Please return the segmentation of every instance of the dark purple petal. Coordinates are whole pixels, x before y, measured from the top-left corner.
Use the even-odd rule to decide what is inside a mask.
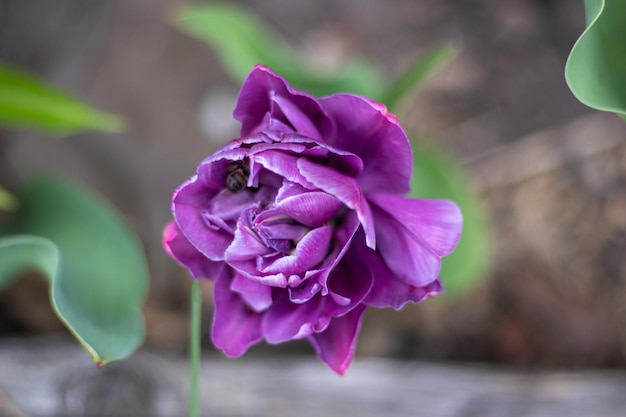
[[[420,287],[413,286],[393,277],[384,278],[384,274],[375,278],[374,285],[370,293],[363,303],[369,306],[379,308],[393,308],[397,310],[401,309],[407,302],[418,303],[426,299],[444,292],[444,289],[439,278],[432,282]]]
[[[372,271],[368,267],[364,259],[357,258],[351,255],[354,251],[353,247],[360,246],[366,248],[363,240],[353,241],[346,255],[329,276],[328,281],[328,285],[329,295],[333,302],[329,302],[325,312],[334,317],[343,315],[362,302],[370,292],[374,283]]]
[[[323,297],[317,296],[305,303],[299,304],[292,303],[289,299],[288,294],[285,290],[274,302],[270,309],[264,313],[262,321],[262,333],[268,343],[277,344],[291,340],[304,338],[313,332],[319,315],[323,308],[325,301]]]
[[[165,228],[163,232],[163,243],[165,251],[182,266],[186,267],[191,275],[196,279],[205,278],[213,280],[220,274],[225,265],[223,262],[214,262],[209,260],[192,245],[189,242],[180,231],[174,222],[170,222]]]
[[[359,263],[361,267],[371,272],[373,283],[371,290],[363,301],[366,305],[379,308],[393,308],[397,310],[401,308],[408,302],[412,302],[417,303],[429,297],[443,292],[443,288],[438,278],[431,282],[422,286],[413,286],[399,279],[389,268],[382,259],[378,253],[366,247],[365,245],[353,244],[345,258],[345,263]],[[354,238],[355,243],[364,238],[360,230]]]
[[[314,97],[304,92],[291,88],[283,78],[277,75],[267,68],[262,66],[255,66],[242,86],[233,115],[242,124],[241,135],[247,136],[254,132],[271,128],[271,119],[277,119],[280,124],[289,124],[296,130],[303,129],[302,133],[319,140],[329,135],[332,131],[332,123],[322,108]],[[265,118],[269,113],[271,118]]]
[[[172,210],[174,218],[179,228],[192,245],[208,258],[214,261],[223,261],[224,253],[233,238],[232,231],[223,228],[223,222],[211,224],[209,219],[203,214],[209,205],[211,199],[215,194],[201,185],[194,177],[179,188],[174,195],[172,205]]]
[[[360,329],[362,316],[366,309],[365,305],[359,305],[344,316],[333,318],[328,326],[323,332],[311,334],[308,339],[321,359],[331,367],[338,374],[343,375],[348,367],[353,358],[356,346],[357,335]]]
[[[358,175],[363,170],[363,163],[361,159],[353,153],[331,146],[325,142],[311,142],[311,139],[302,136],[296,133],[286,133],[279,136],[277,134],[277,139],[282,143],[304,143],[309,146],[306,150],[302,151],[301,155],[313,157],[323,157],[325,164],[340,171],[345,174],[354,177]]]
[[[403,194],[410,190],[410,181],[413,163],[410,145],[406,135],[394,116],[389,113],[383,105],[372,101],[366,98],[349,94],[336,94],[319,100],[322,105],[336,124],[336,135],[328,141],[330,145],[343,150],[354,153],[362,159],[365,168],[357,179],[365,193],[376,192],[385,192]]]
[[[231,281],[230,274],[223,274],[215,281],[214,294],[215,309],[211,334],[214,345],[223,351],[226,356],[237,357],[243,355],[248,348],[262,339],[261,324],[262,315],[253,311],[247,306],[239,295],[230,289]]]
[[[453,203],[439,201],[419,200],[390,195],[369,196],[372,201],[372,209],[375,217],[378,245],[377,249],[393,273],[399,278],[408,284],[419,287],[423,286],[433,281],[438,277],[441,264],[441,256],[450,252],[459,240],[462,223],[462,218],[458,209]]]
[[[273,102],[278,106],[285,117],[293,127],[294,131],[304,136],[316,139],[322,139],[321,133],[310,117],[310,115],[305,113],[295,102],[291,100],[291,97],[285,97],[277,94],[272,97]]]
[[[297,166],[304,177],[316,187],[332,195],[342,202],[350,209],[355,210],[366,234],[366,242],[369,247],[375,248],[376,244],[376,238],[372,215],[369,205],[364,197],[359,184],[352,178],[342,174],[332,169],[309,161],[303,158],[297,160]]]
[[[261,312],[264,311],[270,307],[272,303],[272,287],[265,285],[249,279],[241,274],[235,274],[235,275],[231,284],[231,290],[240,294],[242,298],[250,308],[257,312]]]

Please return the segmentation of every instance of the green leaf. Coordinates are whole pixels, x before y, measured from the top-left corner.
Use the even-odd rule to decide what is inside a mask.
[[[82,188],[50,178],[35,181],[23,190],[20,195],[21,207],[17,214],[16,233],[39,236],[39,246],[30,242],[12,251],[23,250],[22,258],[28,259],[28,251],[35,252],[30,259],[34,266],[39,266],[51,281],[51,302],[57,314],[90,354],[96,363],[101,364],[125,358],[141,345],[145,335],[144,324],[140,309],[146,294],[148,273],[144,254],[140,243],[114,211],[104,200]],[[52,262],[48,260],[53,252],[48,241],[54,243],[58,249],[58,273],[54,273]],[[10,255],[4,254],[1,262],[11,261]],[[41,267],[41,258],[46,259],[45,267]],[[0,271],[7,266],[0,265]]]
[[[595,109],[617,113],[626,118],[626,2],[622,0],[585,0],[585,7],[587,27],[572,49],[565,68],[565,76],[569,87],[574,95],[584,104]]]
[[[388,88],[383,97],[382,102],[392,111],[397,111],[397,107],[403,99],[409,95],[414,93],[424,80],[435,70],[451,60],[456,55],[456,51],[448,44],[436,49],[418,61],[412,66]]]
[[[96,110],[91,108],[63,92],[29,75],[0,63],[0,125],[11,127],[23,127],[39,129],[55,135],[67,135],[80,132],[94,130],[117,132],[123,128],[123,122],[119,118]]]
[[[486,277],[489,258],[489,243],[485,212],[476,195],[462,173],[454,162],[446,155],[430,146],[422,144],[413,143],[414,161],[414,169],[410,196],[416,198],[426,198],[447,199],[456,202],[463,214],[464,222],[462,235],[456,250],[450,255],[443,259],[440,276],[448,295],[457,295],[477,284],[482,279]]]
[[[355,61],[349,63],[338,73],[322,75],[306,67],[304,58],[279,37],[275,35],[255,16],[238,7],[224,4],[205,4],[201,5],[186,5],[177,16],[177,24],[183,31],[205,42],[214,48],[228,74],[238,83],[243,82],[255,64],[259,64],[267,66],[288,80],[292,86],[318,96],[329,95],[340,91],[366,95],[373,98],[380,97],[383,87],[379,76],[368,66]]]
[[[0,186],[0,211],[12,211],[16,210],[19,204],[17,198],[12,194],[7,191],[7,190]]]

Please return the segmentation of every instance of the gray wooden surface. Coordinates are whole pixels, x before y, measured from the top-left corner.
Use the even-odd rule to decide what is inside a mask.
[[[237,416],[359,417],[402,416],[451,417],[551,417],[561,416],[620,417],[626,415],[626,374],[616,371],[533,371],[509,370],[476,365],[440,364],[417,362],[397,362],[378,359],[357,358],[344,377],[337,376],[312,357],[226,359],[208,354],[202,366],[202,415],[218,417]],[[14,417],[143,416],[182,416],[186,415],[187,365],[183,358],[141,351],[128,360],[97,369],[73,340],[29,339],[0,339],[0,416]]]

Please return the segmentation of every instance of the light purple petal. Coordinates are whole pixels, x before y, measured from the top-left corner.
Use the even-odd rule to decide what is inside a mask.
[[[372,209],[375,217],[377,238],[379,243],[377,249],[390,269],[398,278],[411,285],[421,287],[433,281],[438,277],[441,264],[441,256],[450,252],[459,240],[462,219],[458,210],[454,204],[446,202],[441,202],[430,203],[425,200],[418,200],[390,195],[377,195],[372,197]],[[387,211],[392,210],[393,214]],[[379,204],[386,208],[381,208]]]
[[[297,160],[297,165],[302,175],[316,187],[332,195],[342,202],[349,208],[356,211],[358,217],[365,231],[367,245],[372,248],[376,248],[376,238],[372,215],[369,205],[364,197],[359,184],[352,178],[342,174],[332,169],[301,158]]]
[[[393,217],[417,239],[425,243],[439,256],[445,256],[451,253],[457,245],[461,235],[463,220],[462,214],[458,206],[454,202],[443,200],[413,199],[400,196],[385,194],[369,194],[368,199]]]
[[[338,374],[343,375],[347,369],[353,358],[356,346],[357,337],[360,329],[362,316],[366,309],[365,305],[359,305],[344,316],[333,318],[328,326],[323,332],[311,334],[308,338],[321,360],[328,364]]]
[[[273,209],[266,211],[257,217],[256,221],[261,222],[274,217],[283,215],[293,219],[309,227],[318,227],[329,221],[335,214],[342,205],[342,203],[330,194],[323,192],[305,192],[284,199],[277,203]]]
[[[266,285],[283,288],[287,286],[288,277],[281,270],[274,274],[270,273],[261,274],[258,269],[258,263],[266,256],[273,255],[272,249],[268,248],[248,226],[239,224],[232,244],[227,249],[224,257],[226,262],[235,269],[247,277],[260,283]]]
[[[318,269],[307,271],[302,284],[290,290],[290,301],[297,303],[302,303],[307,301],[313,297],[318,292],[325,296],[329,293],[327,283],[329,275],[341,261],[351,246],[351,242],[355,234],[359,228],[359,222],[355,212],[347,212],[341,220],[341,224],[335,229],[333,247],[324,261]],[[364,236],[361,236],[359,242],[364,242]]]
[[[255,198],[255,192],[245,189],[237,193],[233,193],[226,190],[222,190],[214,196],[207,207],[205,216],[214,216],[229,221],[236,221],[239,217],[242,211],[250,206],[253,202]]]
[[[243,355],[249,347],[258,342],[262,339],[261,324],[262,314],[256,313],[248,307],[237,293],[231,291],[230,286],[231,278],[229,274],[223,274],[215,281],[214,294],[214,299],[215,309],[211,334],[214,345],[223,351],[226,356],[233,357],[237,357]]]
[[[205,278],[213,280],[220,274],[225,265],[223,262],[214,262],[209,260],[192,245],[189,242],[180,231],[174,222],[170,222],[165,228],[163,232],[163,244],[165,251],[182,266],[186,267],[191,275],[196,279]]]
[[[315,188],[300,172],[297,165],[298,157],[293,156],[279,151],[265,151],[256,154],[250,157],[256,162],[260,164],[268,170],[277,174],[283,177],[288,181],[298,184],[309,189]]]
[[[271,287],[252,280],[240,274],[235,274],[235,275],[231,284],[231,290],[240,294],[243,300],[256,312],[260,312],[264,311],[270,307],[272,303],[272,289]]]
[[[289,181],[285,180],[282,185],[279,189],[276,196],[275,200],[275,204],[279,204],[283,200],[292,197],[297,196],[303,193],[310,192],[311,190],[300,185]]]
[[[256,131],[263,130],[271,127],[271,120],[276,117],[281,124],[289,123],[296,129],[301,128],[306,130],[307,134],[316,136],[310,136],[316,139],[321,139],[331,134],[333,128],[332,123],[322,108],[314,97],[304,92],[291,88],[285,80],[274,73],[268,68],[261,66],[255,66],[242,86],[233,115],[242,124],[241,135],[247,136]],[[265,119],[268,112],[272,115],[272,119]]]
[[[262,262],[259,266],[259,271],[265,274],[276,274],[280,272],[289,275],[303,273],[313,268],[321,262],[326,256],[329,250],[329,246],[333,233],[333,229],[329,226],[325,226],[309,231],[297,245],[293,255],[282,256],[270,262]]]
[[[376,192],[385,192],[403,194],[409,191],[413,164],[411,148],[407,137],[402,128],[393,115],[389,113],[383,105],[372,101],[366,98],[349,94],[336,94],[319,100],[322,105],[336,124],[336,134],[328,143],[332,146],[355,154],[363,160],[364,168],[358,180],[365,193]]]
[[[301,304],[308,301],[319,292],[323,287],[322,283],[319,282],[318,274],[319,276],[321,271],[317,270],[312,273],[314,271],[307,271],[307,276],[300,285],[292,288],[288,288],[289,292],[289,300],[297,304]]]

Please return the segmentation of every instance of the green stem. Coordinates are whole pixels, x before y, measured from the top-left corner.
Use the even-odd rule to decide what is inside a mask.
[[[199,390],[199,377],[201,350],[201,293],[199,281],[194,280],[191,288],[190,303],[190,337],[189,354],[190,376],[189,411],[189,417],[200,417]]]

